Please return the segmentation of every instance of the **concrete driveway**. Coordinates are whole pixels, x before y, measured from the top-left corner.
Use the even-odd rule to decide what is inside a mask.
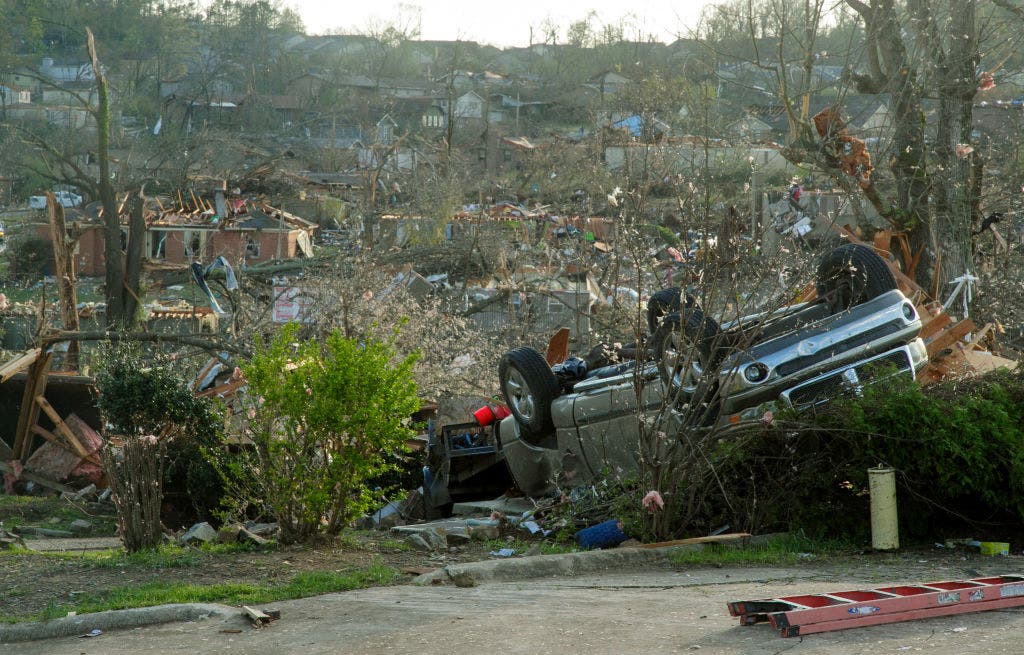
[[[413,653],[420,655],[502,653],[545,654],[700,653],[728,655],[824,654],[841,655],[926,652],[931,655],[1024,653],[1024,609],[993,611],[783,639],[766,625],[743,627],[727,613],[726,601],[929,581],[870,566],[847,572],[816,566],[790,569],[723,568],[682,571],[660,570],[486,584],[469,588],[443,586],[378,588],[277,603],[263,607],[281,609],[282,619],[256,631],[235,614],[229,617],[108,632],[94,638],[68,638],[0,645],[0,652],[24,655],[91,655],[133,653],[187,654],[218,653],[274,655]],[[1013,572],[1024,567],[1018,558],[993,562],[983,571],[928,570],[931,581]]]

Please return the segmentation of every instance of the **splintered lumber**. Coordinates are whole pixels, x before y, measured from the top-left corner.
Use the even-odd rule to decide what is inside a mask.
[[[80,327],[78,310],[74,255],[76,240],[68,238],[64,207],[50,199],[47,205],[57,285],[63,329],[70,332],[77,332]],[[65,365],[74,371],[78,368],[80,343],[73,340],[68,343]]]
[[[967,350],[975,350],[981,348],[984,340],[994,329],[994,324],[990,322],[985,325],[977,334],[973,335],[971,340],[966,347]]]
[[[872,244],[875,250],[880,253],[884,253],[883,257],[891,254],[891,241],[893,237],[893,234],[891,230],[880,230],[875,233]]]
[[[979,351],[968,349],[962,354],[975,372],[979,373],[983,373],[1002,368],[1013,370],[1019,365],[1016,360],[1009,359],[992,354],[986,351]]]
[[[90,454],[67,426],[59,415],[42,395],[39,395],[34,398],[40,408],[44,411],[54,424],[59,433],[80,457],[88,459]]]
[[[233,396],[236,391],[246,385],[245,381],[241,379],[230,380],[217,386],[208,388],[195,394],[199,397],[214,397],[223,398]]]
[[[923,326],[919,336],[926,341],[953,323],[952,318],[944,310],[941,314],[926,317],[922,311]]]
[[[698,544],[723,543],[751,537],[752,535],[748,533],[730,533],[726,534],[714,535],[681,539],[669,541],[644,544],[640,544],[640,548],[650,549],[685,545]]]
[[[0,383],[4,382],[16,374],[33,364],[39,356],[41,352],[40,348],[35,348],[24,353],[0,367]]]
[[[260,627],[271,622],[274,619],[269,615],[258,609],[248,606],[243,605],[242,608],[243,612],[255,627]]]
[[[25,462],[29,454],[31,443],[31,426],[37,422],[40,408],[34,401],[35,397],[44,393],[46,386],[52,357],[51,353],[47,353],[34,361],[27,374],[13,448],[14,458]]]
[[[962,320],[926,341],[927,351],[930,357],[935,357],[944,350],[952,346],[959,341],[966,335],[978,329],[971,319],[967,318]]]

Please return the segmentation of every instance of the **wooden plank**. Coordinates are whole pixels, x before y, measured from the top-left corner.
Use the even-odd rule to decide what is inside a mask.
[[[891,243],[893,235],[891,230],[880,230],[875,233],[872,245],[876,252],[885,257],[891,254]]]
[[[815,283],[809,283],[799,292],[793,300],[793,304],[804,302],[809,302],[817,299],[817,288]]]
[[[960,321],[934,336],[930,341],[926,339],[926,346],[929,357],[935,357],[944,350],[952,346],[959,341],[967,334],[976,330],[977,326],[968,318]]]
[[[275,619],[274,617],[256,608],[243,605],[242,608],[244,614],[251,622],[254,627],[258,628],[268,624]]]
[[[990,322],[985,325],[982,329],[972,336],[971,341],[966,346],[966,350],[971,351],[979,349],[983,349],[982,344],[984,340],[994,328],[994,324]]]
[[[989,228],[993,235],[996,243],[995,253],[997,254],[1001,248],[1003,252],[1009,253],[1009,247],[1005,239],[996,228],[994,224],[993,224],[989,226]]]
[[[60,483],[40,474],[28,471],[22,470],[18,478],[33,482],[62,493],[65,492],[75,493],[77,491],[71,487]],[[15,471],[13,467],[7,463],[0,461],[0,472],[14,475]]]
[[[4,382],[16,374],[28,367],[36,361],[42,351],[38,347],[24,353],[0,367],[0,383]]]
[[[727,533],[729,534],[714,535],[681,539],[670,541],[642,544],[638,547],[647,549],[696,544],[721,543],[742,539],[753,536],[748,533]]]
[[[952,319],[948,313],[943,312],[934,316],[930,316],[924,312],[919,311],[923,321],[922,329],[919,336],[926,340],[932,337],[953,323]]]
[[[40,394],[35,397],[36,404],[44,411],[54,424],[57,430],[72,448],[74,452],[83,458],[89,458],[90,454],[78,440],[59,415],[52,407],[43,395]]]
[[[24,462],[30,454],[32,438],[30,428],[38,421],[39,408],[34,401],[35,396],[44,393],[48,379],[48,375],[52,359],[52,353],[47,353],[35,361],[29,369],[26,378],[13,449],[14,458]]]
[[[103,467],[99,457],[95,453],[91,453],[84,456],[80,455],[74,448],[61,438],[37,424],[32,426],[31,431],[57,446],[74,454],[79,457],[99,466]]]
[[[244,380],[236,379],[224,383],[214,387],[211,387],[195,394],[198,397],[220,397],[233,396],[235,391],[243,387],[247,384]]]
[[[1006,358],[983,351],[966,350],[963,354],[971,366],[976,373],[984,373],[1001,368],[1013,370],[1019,365],[1018,361]]]

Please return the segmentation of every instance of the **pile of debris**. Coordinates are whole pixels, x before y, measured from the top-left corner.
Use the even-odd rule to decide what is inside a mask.
[[[51,370],[56,353],[35,348],[23,352],[0,367],[0,396],[5,396],[8,403],[19,407],[17,423],[4,426],[3,431],[14,436],[10,442],[0,437],[0,468],[6,493],[43,493],[60,494],[65,497],[77,496],[90,490],[106,490],[108,482],[102,459],[103,438],[100,433],[100,418],[95,407],[96,390],[94,378],[71,372]],[[245,384],[239,372],[230,368],[219,358],[211,358],[190,385],[196,396],[216,397],[226,404],[236,416],[242,411],[235,395]],[[53,402],[47,399],[48,388]]]
[[[58,493],[73,493],[84,487],[105,488],[106,481],[100,454],[102,440],[96,429],[98,419],[94,416],[92,424],[72,411],[62,414],[46,399],[47,386],[59,386],[63,389],[62,398],[78,396],[87,409],[93,396],[90,378],[50,371],[53,354],[36,348],[27,351],[0,367],[0,386],[15,378],[24,381],[17,423],[14,429],[13,446],[0,439],[0,470],[4,475],[6,493],[14,493],[20,483],[27,492],[39,487]],[[38,424],[42,414],[48,419],[50,428]],[[36,448],[37,437],[43,442]]]
[[[900,235],[888,230],[880,230],[875,234],[872,245],[877,253],[887,260],[901,291],[914,302],[922,322],[921,338],[925,341],[930,362],[918,373],[918,381],[924,384],[975,374],[983,373],[1003,367],[1012,369],[1017,365],[1016,361],[993,353],[994,340],[1000,326],[990,322],[980,327],[967,315],[972,283],[978,280],[968,274],[955,281],[957,285],[944,302],[936,299],[913,280],[912,276],[914,263],[905,239]],[[843,236],[852,242],[860,242],[849,229],[837,228]],[[903,267],[889,256],[893,253],[902,253]],[[952,313],[958,306],[963,307],[962,316],[958,317]]]

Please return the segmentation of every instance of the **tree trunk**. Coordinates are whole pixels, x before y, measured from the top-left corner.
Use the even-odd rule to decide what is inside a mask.
[[[903,35],[894,0],[845,0],[864,19],[870,75],[856,76],[859,91],[866,93],[889,93],[892,99],[893,133],[893,157],[889,164],[896,186],[896,204],[889,218],[895,227],[905,232],[913,253],[922,252],[921,262],[916,269],[916,280],[927,289],[931,271],[928,252],[931,241],[931,220],[929,202],[931,183],[925,147],[925,119],[921,103],[921,91],[918,67],[912,64],[903,41]]]
[[[110,114],[108,91],[105,77],[97,57],[94,38],[92,30],[86,27],[89,56],[96,81],[98,103],[95,115],[97,123],[97,156],[99,171],[98,189],[103,212],[105,243],[104,253],[105,261],[106,326],[108,330],[121,328],[127,325],[124,302],[124,274],[122,266],[123,261],[121,247],[121,228],[114,190],[111,183],[109,164]]]
[[[978,220],[976,215],[980,210],[980,188],[982,164],[979,154],[967,149],[970,143],[973,126],[973,103],[977,90],[976,71],[980,60],[975,35],[975,0],[952,2],[951,25],[948,51],[942,52],[939,44],[934,42],[932,60],[942,60],[945,65],[939,71],[940,107],[938,136],[936,140],[937,172],[944,179],[936,185],[936,196],[944,201],[934,214],[933,226],[935,249],[943,254],[938,283],[940,295],[945,293],[948,281],[973,268],[972,225]]]
[[[77,332],[80,326],[77,305],[76,277],[74,267],[74,239],[69,238],[66,227],[64,207],[56,201],[52,193],[47,192],[47,206],[54,257],[54,272],[57,283],[62,323],[64,331]],[[77,371],[80,346],[78,340],[70,340],[65,363],[66,370]]]
[[[131,200],[129,231],[125,269],[124,290],[126,294],[123,299],[124,305],[125,327],[130,328],[136,326],[140,303],[140,294],[141,271],[144,254],[145,240],[147,227],[144,218],[144,204],[145,198],[141,189]]]
[[[132,552],[159,546],[163,540],[160,517],[162,500],[163,464],[165,449],[164,442],[153,436],[125,436],[123,444],[119,449],[107,441],[103,450],[103,464],[108,476],[118,517],[118,529],[126,550]]]

